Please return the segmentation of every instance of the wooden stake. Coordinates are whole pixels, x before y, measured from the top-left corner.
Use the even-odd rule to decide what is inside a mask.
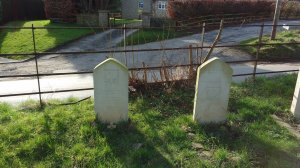
[[[161,81],[164,81],[162,68],[161,67],[160,72]]]
[[[163,61],[163,70],[164,76],[167,82],[168,80],[169,82],[169,76],[165,66],[165,64],[166,66],[165,61]]]
[[[144,69],[144,82],[147,83],[148,82],[147,75],[147,71],[148,70]],[[146,68],[145,64],[146,63],[142,62],[143,66],[143,68]]]
[[[191,77],[193,73],[193,58],[192,45],[189,45],[189,66],[190,64],[189,69],[189,77]]]
[[[201,45],[202,49],[201,47],[201,53],[199,61],[200,65],[201,63],[202,58],[203,54],[203,47],[204,43],[205,31],[205,23],[204,21],[202,28],[202,34],[201,41]]]

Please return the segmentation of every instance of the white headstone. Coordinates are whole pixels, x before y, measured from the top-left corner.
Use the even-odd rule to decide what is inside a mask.
[[[226,120],[228,103],[229,99],[229,93],[232,79],[232,75],[233,71],[230,66],[223,62],[217,58],[212,58],[200,66],[197,71],[197,77],[195,95],[194,103],[193,120],[203,124],[210,123],[217,123],[222,122]]]
[[[128,121],[128,71],[127,67],[122,64],[118,61],[112,58],[110,58],[97,65],[94,69],[93,77],[94,81],[94,101],[95,99],[94,105],[96,116],[99,121],[103,123],[117,123],[123,121]]]
[[[300,101],[298,101],[300,93],[300,70],[298,73],[298,77],[297,82],[295,87],[294,96],[293,94],[293,99],[291,107],[291,111],[293,114],[295,118],[300,119]]]

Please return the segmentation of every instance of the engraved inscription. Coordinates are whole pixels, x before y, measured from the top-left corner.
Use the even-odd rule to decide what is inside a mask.
[[[128,121],[128,71],[126,67],[114,59],[109,59],[97,65],[94,71],[94,83],[95,111],[100,121],[106,123],[116,123],[122,121]]]

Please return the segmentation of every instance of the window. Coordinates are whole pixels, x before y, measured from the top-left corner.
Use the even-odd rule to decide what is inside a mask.
[[[166,10],[166,2],[164,1],[158,1],[158,9]]]
[[[143,2],[139,2],[138,8],[139,7],[141,9],[143,9],[144,5],[144,3]]]

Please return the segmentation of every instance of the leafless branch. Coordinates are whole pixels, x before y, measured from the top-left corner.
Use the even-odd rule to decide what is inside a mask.
[[[202,61],[202,63],[206,62],[210,57],[215,47],[219,41],[220,40],[223,29],[223,18],[220,23],[220,26],[219,31],[216,37],[216,38],[213,43],[210,47],[210,49],[206,56],[205,57]]]

